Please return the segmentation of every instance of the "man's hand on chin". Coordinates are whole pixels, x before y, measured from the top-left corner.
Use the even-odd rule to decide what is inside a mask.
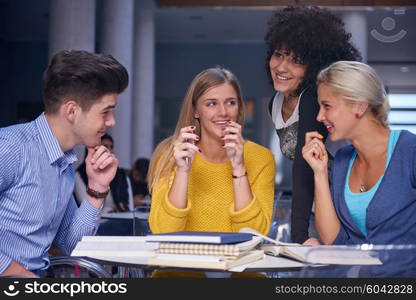
[[[88,187],[90,190],[90,192],[87,191],[88,195],[89,195],[88,200],[93,206],[97,208],[101,208],[106,195],[109,191],[109,186],[115,175],[117,171],[118,165],[118,160],[112,152],[108,150],[105,146],[101,145],[92,148],[88,148],[88,154],[85,160],[86,166],[86,171],[88,179]]]

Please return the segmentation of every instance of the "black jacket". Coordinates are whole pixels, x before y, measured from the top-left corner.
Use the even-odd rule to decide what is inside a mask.
[[[311,131],[317,131],[324,136],[324,142],[328,134],[324,125],[316,120],[319,110],[319,106],[317,99],[316,88],[308,88],[303,94],[299,106],[299,118],[297,139],[297,143],[295,151],[295,157],[293,162],[292,181],[292,201],[291,224],[291,234],[292,242],[302,243],[309,238],[308,232],[309,224],[309,219],[311,212],[314,196],[314,179],[312,170],[302,156],[302,148],[305,142],[305,133]],[[269,103],[269,111],[271,116],[272,107],[274,95]]]

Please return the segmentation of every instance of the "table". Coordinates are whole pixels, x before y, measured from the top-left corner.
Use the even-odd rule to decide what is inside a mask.
[[[339,277],[347,278],[360,277],[416,277],[416,245],[365,245],[349,246],[353,249],[360,249],[363,251],[374,251],[383,263],[382,265],[342,265],[336,264],[320,265],[303,263],[283,257],[276,257],[267,255],[261,260],[253,262],[243,266],[235,267],[224,272],[263,272],[268,274],[268,277],[285,277],[284,272],[293,272],[287,276],[291,277],[317,277],[321,278],[326,277],[334,278]],[[101,264],[113,265],[142,270],[166,269],[173,270],[203,271],[222,272],[217,270],[163,267],[146,265],[147,257],[118,257],[113,259],[91,259]]]
[[[101,216],[102,219],[112,219],[127,220],[131,220],[134,218],[141,220],[148,220],[149,214],[149,212],[137,211],[133,211],[135,212],[128,211],[130,212],[121,212],[103,213]]]
[[[181,268],[177,267],[167,267],[151,265],[147,265],[147,257],[119,257],[111,259],[86,258],[96,263],[103,265],[108,265],[131,269],[133,269],[138,278],[139,277],[156,269],[162,269],[180,271],[210,272],[218,273],[241,272],[259,272],[268,273],[270,278],[274,273],[285,272],[292,272],[294,271],[299,272],[309,264],[298,262],[288,258],[265,255],[265,257],[261,260],[244,265],[232,268],[226,271],[210,269]]]

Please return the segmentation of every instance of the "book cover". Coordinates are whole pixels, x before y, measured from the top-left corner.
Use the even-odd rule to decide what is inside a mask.
[[[74,249],[72,253],[71,252],[71,256],[83,257],[87,257],[105,260],[114,260],[114,258],[135,257],[146,257],[155,256],[155,252],[154,251],[146,250],[133,250],[119,251],[97,250],[92,251],[83,249]]]
[[[159,254],[154,257],[150,257],[147,261],[147,264],[165,267],[192,268],[202,269],[223,270],[227,270],[234,267],[241,265],[250,263],[259,260],[263,259],[265,253],[261,250],[252,250],[243,255],[238,257],[234,259],[221,256],[188,255],[174,254]]]
[[[111,242],[115,243],[122,242],[134,242],[132,243],[141,242],[146,242],[146,237],[144,236],[83,236],[81,240],[83,242]]]
[[[248,241],[252,239],[253,235],[249,233],[223,232],[213,232],[191,231],[178,231],[180,232],[175,232],[160,234],[153,234],[145,236],[148,242],[170,242],[193,243],[223,244],[230,244],[243,242]]]
[[[351,265],[378,265],[382,264],[376,253],[372,251],[365,251],[349,247],[341,246],[283,246],[263,245],[261,248],[267,255],[282,256],[294,259],[303,262],[315,264],[328,264]]]
[[[126,241],[120,241],[120,240],[116,242],[107,240],[108,241],[102,240],[94,241],[89,240],[78,242],[74,250],[72,251],[71,256],[85,256],[94,258],[117,257],[124,257],[122,256],[131,257],[147,257],[155,254],[155,250],[159,247],[158,243],[147,243],[143,241],[138,242]]]

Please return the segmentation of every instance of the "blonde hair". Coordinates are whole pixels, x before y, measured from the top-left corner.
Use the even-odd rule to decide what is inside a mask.
[[[173,135],[165,139],[158,145],[153,153],[150,163],[147,181],[148,181],[150,194],[155,183],[162,179],[168,180],[169,175],[174,167],[175,163],[173,157],[173,144],[179,136],[181,128],[192,125],[196,127],[195,134],[201,136],[201,130],[199,120],[195,118],[195,109],[197,102],[204,93],[209,89],[225,83],[232,85],[237,95],[238,107],[237,123],[243,126],[245,113],[241,90],[239,83],[235,75],[228,70],[220,67],[216,67],[207,69],[199,73],[193,80],[189,86],[183,101],[179,118]]]
[[[317,85],[323,83],[329,86],[342,96],[344,100],[354,103],[367,103],[376,121],[380,123],[382,126],[387,127],[387,122],[388,112],[390,108],[386,92],[382,81],[373,68],[366,64],[354,61],[339,61],[332,64],[320,72],[317,77]]]

